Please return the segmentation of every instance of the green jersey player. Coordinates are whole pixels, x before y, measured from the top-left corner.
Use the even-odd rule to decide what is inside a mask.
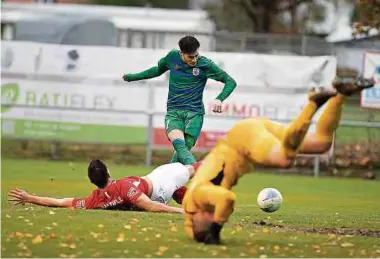
[[[203,92],[208,78],[224,83],[224,87],[222,91],[215,99],[213,111],[217,113],[222,113],[222,102],[229,96],[236,86],[236,81],[211,60],[198,54],[200,43],[194,36],[185,36],[179,40],[179,46],[180,50],[172,50],[164,57],[159,60],[157,65],[139,73],[123,75],[123,79],[128,82],[142,80],[157,77],[170,70],[168,98],[167,103],[167,113],[165,117],[165,128],[167,137],[171,142],[175,150],[171,162],[180,162],[187,165],[195,163],[195,159],[189,150],[194,146],[201,131],[205,111],[203,101]]]

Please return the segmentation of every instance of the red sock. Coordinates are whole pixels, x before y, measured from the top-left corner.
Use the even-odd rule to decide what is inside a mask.
[[[197,162],[191,165],[193,166],[195,172],[193,173],[195,174],[197,170],[200,166],[202,164],[202,160]]]
[[[179,204],[182,204],[182,201],[184,197],[187,190],[187,187],[185,186],[181,186],[183,187],[178,188],[173,194],[172,198]]]

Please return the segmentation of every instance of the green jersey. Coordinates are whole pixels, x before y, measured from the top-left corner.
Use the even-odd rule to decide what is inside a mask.
[[[164,57],[159,60],[158,65],[139,73],[133,74],[128,74],[129,81],[133,81],[158,77],[168,70],[170,71],[169,84],[169,88],[167,104],[167,110],[184,110],[204,114],[203,93],[207,80],[210,78],[225,84],[223,91],[215,98],[223,101],[230,95],[236,86],[236,82],[224,71],[212,61],[206,57],[200,56],[196,65],[192,67],[184,63],[178,50],[172,50]]]

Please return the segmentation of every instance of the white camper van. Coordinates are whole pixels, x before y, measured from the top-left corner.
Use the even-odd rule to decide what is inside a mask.
[[[212,35],[215,29],[214,23],[208,17],[206,11],[196,10],[176,10],[145,7],[141,8],[135,7],[122,7],[91,5],[40,3],[29,4],[15,3],[2,3],[1,23],[2,27],[2,40],[21,40],[46,42],[59,44],[82,45],[109,45],[133,48],[158,48],[169,49],[176,46],[179,38],[186,34],[192,34],[201,40],[203,50],[214,50],[215,45]]]

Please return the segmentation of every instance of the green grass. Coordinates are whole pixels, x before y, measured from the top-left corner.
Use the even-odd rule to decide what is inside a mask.
[[[300,228],[346,227],[350,229],[368,229],[380,231],[380,211],[379,206],[380,182],[349,179],[312,178],[296,176],[286,176],[262,174],[251,174],[244,177],[235,189],[238,199],[235,211],[230,221],[222,231],[224,246],[207,246],[195,243],[184,235],[182,215],[108,211],[79,211],[31,206],[11,206],[6,201],[6,194],[10,188],[19,187],[40,195],[66,197],[87,195],[93,189],[86,177],[86,163],[55,162],[40,160],[26,160],[2,159],[2,257],[9,257],[168,257],[331,257],[380,257],[380,238],[326,234],[303,233]],[[284,202],[280,211],[270,214],[264,213],[257,208],[255,202],[257,193],[263,188],[272,186],[279,189],[284,197]],[[142,175],[149,172],[149,168],[124,166],[109,164],[113,177],[119,177],[132,174]],[[285,229],[255,225],[254,221],[264,220],[269,223],[284,225]],[[38,234],[42,239],[42,243],[32,244]],[[123,242],[116,241],[120,233],[125,234]]]

